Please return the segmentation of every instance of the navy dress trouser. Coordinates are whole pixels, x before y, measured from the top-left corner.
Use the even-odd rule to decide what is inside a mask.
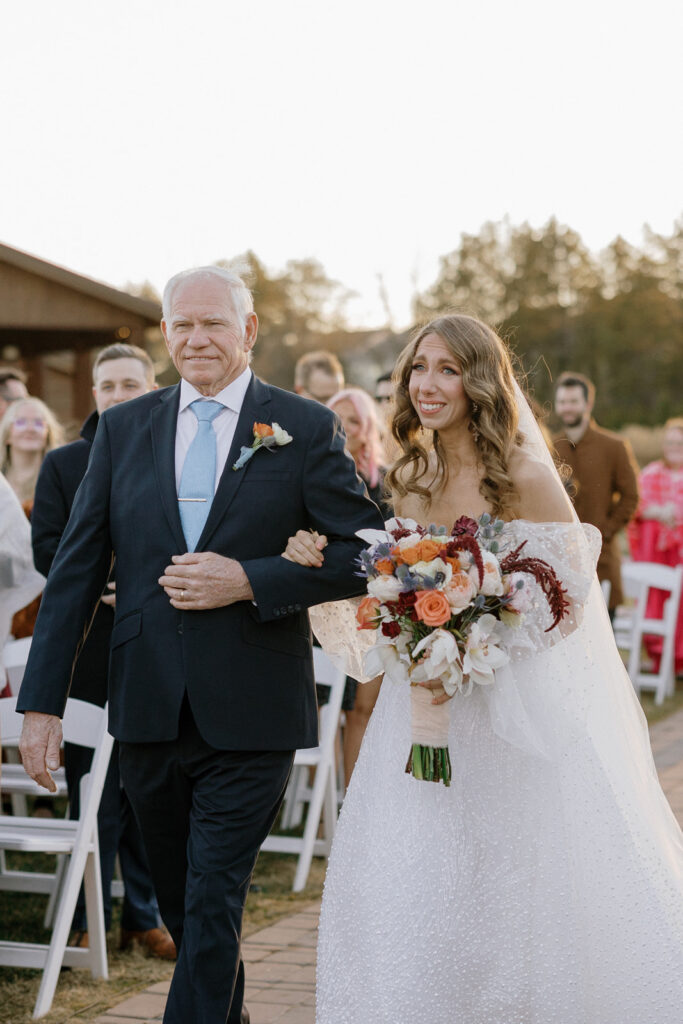
[[[244,970],[240,954],[243,911],[259,848],[272,827],[282,801],[293,762],[294,751],[227,751],[214,749],[201,738],[186,697],[181,713],[178,738],[169,742],[120,744],[121,776],[139,822],[150,863],[161,914],[178,948],[178,958],[164,1016],[165,1024],[239,1024],[244,994]]]

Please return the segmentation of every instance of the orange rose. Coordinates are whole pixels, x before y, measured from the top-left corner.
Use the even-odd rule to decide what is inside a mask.
[[[452,613],[448,599],[442,591],[434,590],[417,591],[415,609],[419,619],[428,626],[437,627],[444,625],[450,618]]]
[[[461,564],[459,558],[456,556],[441,555],[442,559],[448,564],[450,564],[452,568],[454,573],[458,572],[461,568]]]
[[[359,624],[357,629],[374,629],[378,628],[378,624],[376,620],[380,613],[380,603],[378,599],[371,596],[367,596],[361,601],[356,613],[356,619]]]
[[[378,561],[375,566],[376,570],[380,573],[386,575],[393,575],[394,571],[394,564],[389,558],[385,558]]]
[[[391,552],[396,554],[400,565],[402,563],[409,565],[413,565],[420,561],[420,545],[418,544],[412,547],[398,548]]]
[[[428,538],[424,538],[418,545],[419,555],[419,560],[429,562],[437,557],[442,547],[442,544]]]
[[[253,430],[256,438],[263,438],[274,435],[274,432],[271,426],[267,424],[255,422]]]

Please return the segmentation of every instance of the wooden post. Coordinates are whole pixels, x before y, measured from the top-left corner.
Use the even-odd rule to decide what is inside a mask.
[[[80,423],[86,418],[93,409],[92,389],[92,360],[89,348],[79,347],[75,353],[75,373],[73,381],[72,402],[73,416]]]

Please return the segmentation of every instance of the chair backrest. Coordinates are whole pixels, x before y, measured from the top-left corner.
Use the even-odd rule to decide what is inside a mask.
[[[669,593],[664,605],[661,623],[657,625],[657,620],[648,619],[648,628],[644,631],[664,634],[675,628],[683,583],[683,566],[672,567],[650,562],[628,562],[622,568],[622,576],[627,593],[636,598],[636,617],[641,619],[645,617],[648,596],[651,589],[656,589]]]
[[[1,661],[7,673],[11,693],[17,695],[23,678],[25,668],[28,658],[32,637],[27,637],[14,640],[8,640],[3,647]]]
[[[17,746],[19,741],[23,724],[23,715],[15,711],[17,698],[14,695],[9,697],[0,697],[0,741],[5,746]]]
[[[315,680],[317,684],[325,685],[330,687],[329,699],[326,704],[322,706],[320,716],[320,746],[325,747],[333,742],[338,727],[345,686],[346,674],[343,666],[334,663],[321,648],[314,647],[313,651]]]

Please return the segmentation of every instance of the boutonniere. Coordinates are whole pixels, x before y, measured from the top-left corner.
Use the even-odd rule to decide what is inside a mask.
[[[240,456],[231,468],[236,471],[242,468],[260,448],[272,449],[289,444],[294,438],[278,424],[274,422],[270,425],[263,423],[255,422],[253,426],[254,439],[250,447],[242,446]]]

